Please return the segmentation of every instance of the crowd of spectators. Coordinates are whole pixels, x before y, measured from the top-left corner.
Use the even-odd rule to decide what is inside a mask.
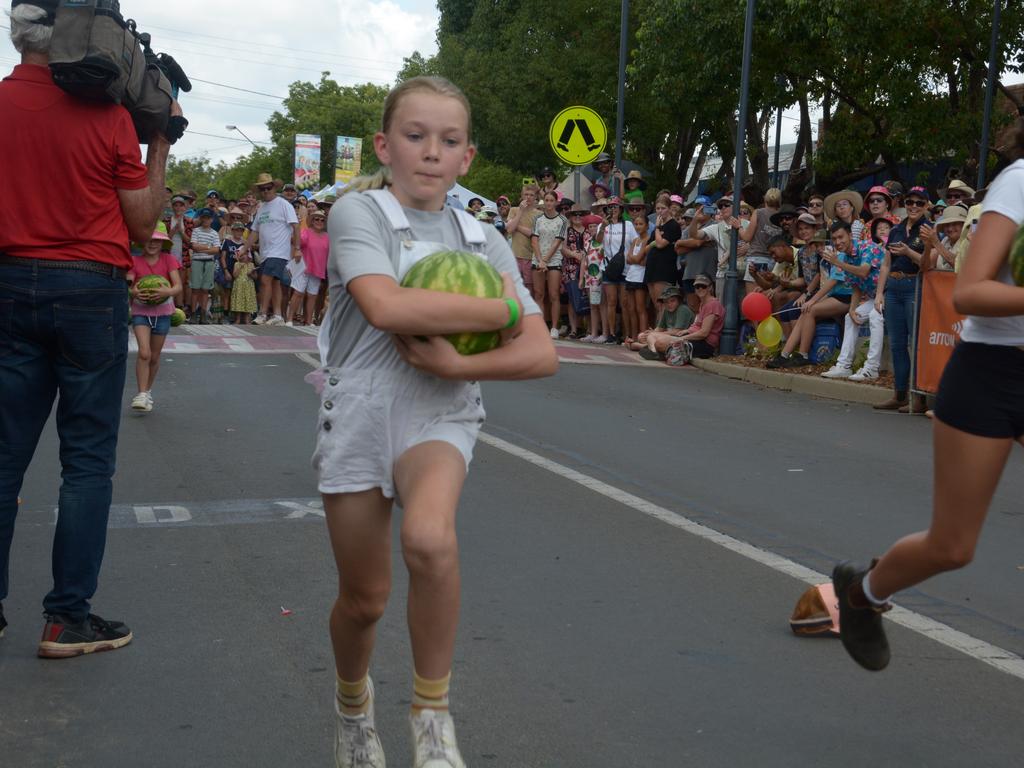
[[[959,271],[980,212],[981,194],[959,180],[950,180],[938,201],[921,185],[906,190],[897,180],[871,187],[866,196],[850,188],[826,195],[811,189],[800,201],[784,202],[779,188],[762,191],[750,184],[740,192],[739,218],[735,217],[733,195],[698,196],[688,202],[667,188],[650,195],[641,172],[619,173],[606,154],[592,164],[597,176],[586,191],[590,205],[578,203],[560,192],[551,168],[544,168],[519,191],[517,206],[504,194],[492,209],[477,197],[467,207],[505,232],[524,281],[544,309],[552,336],[587,343],[624,345],[646,358],[673,362],[717,355],[726,314],[721,302],[733,238],[737,240],[740,298],[755,291],[768,297],[785,335],[779,349],[768,351],[767,367],[791,369],[810,365],[809,351],[820,322],[838,322],[843,339],[835,364],[821,375],[827,378],[871,381],[879,378],[885,339],[890,343],[895,393],[883,408],[924,412],[924,401],[908,397],[917,276],[929,269]],[[857,340],[864,325],[869,336],[867,356],[855,371]]]
[[[604,153],[594,163],[595,178],[580,197],[594,202],[580,204],[561,193],[554,170],[544,167],[513,196],[500,194],[493,206],[474,196],[465,208],[506,236],[523,280],[544,312],[552,337],[592,344],[622,345],[645,358],[677,362],[717,355],[726,317],[722,301],[732,241],[736,238],[741,294],[764,293],[783,329],[784,340],[766,363],[769,368],[798,368],[810,364],[809,353],[819,322],[838,322],[843,338],[835,365],[820,375],[830,379],[878,380],[886,337],[891,351],[895,393],[885,408],[924,411],[924,403],[908,398],[916,281],[920,273],[931,269],[959,271],[980,209],[980,195],[960,180],[951,180],[936,201],[925,187],[905,188],[895,180],[871,187],[866,196],[848,188],[827,195],[811,190],[800,201],[784,202],[780,189],[743,188],[737,218],[732,193],[690,199],[666,189],[650,195],[641,172],[619,173]],[[194,323],[220,322],[317,325],[326,297],[325,269],[328,247],[324,221],[334,198],[320,201],[263,173],[244,198],[227,201],[213,188],[200,201],[192,190],[172,191],[163,227],[171,254],[182,266],[182,285],[174,299]],[[864,325],[869,331],[868,353],[855,371],[857,340]]]

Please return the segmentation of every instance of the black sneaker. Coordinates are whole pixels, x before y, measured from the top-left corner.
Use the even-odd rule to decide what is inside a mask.
[[[41,658],[64,658],[97,652],[114,650],[130,643],[133,637],[131,631],[122,622],[108,621],[90,613],[82,623],[71,623],[67,617],[51,615],[46,616],[47,621],[38,648],[37,655]]]
[[[766,361],[766,368],[771,369],[776,369],[784,367],[788,358],[783,357],[781,353]]]
[[[606,338],[605,344],[611,344],[616,345],[621,343],[621,339],[614,335],[608,335]]]
[[[663,359],[659,353],[651,351],[650,349],[645,347],[639,351],[639,356],[646,360],[656,361]]]
[[[872,606],[864,597],[862,606],[852,605],[850,598],[850,589],[859,584],[868,570],[858,569],[854,563],[844,562],[835,566],[831,577],[839,608],[840,637],[844,647],[852,658],[865,669],[879,671],[885,668],[890,660],[890,650],[882,623],[882,614],[892,608],[891,604]]]
[[[811,365],[811,361],[799,352],[795,352],[788,358],[784,358],[780,366],[784,368],[797,368]]]
[[[0,637],[3,637],[7,624],[4,614],[2,604],[0,604]]]

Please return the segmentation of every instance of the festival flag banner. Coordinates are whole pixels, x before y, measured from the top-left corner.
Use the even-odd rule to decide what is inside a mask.
[[[359,175],[361,168],[361,150],[362,140],[358,138],[342,136],[338,136],[336,143],[335,178],[335,183],[348,184],[355,177]]]
[[[294,182],[299,191],[318,187],[320,178],[321,140],[320,135],[297,134],[295,140],[295,157]]]
[[[936,393],[943,371],[960,337],[965,317],[954,310],[952,297],[957,275],[952,272],[930,270],[922,276],[920,299],[918,306],[918,320],[915,374],[915,392]]]

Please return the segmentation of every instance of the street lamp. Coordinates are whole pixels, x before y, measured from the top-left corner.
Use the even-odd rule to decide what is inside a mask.
[[[979,166],[977,178],[977,188],[982,189],[986,183],[990,124],[994,92],[999,71],[999,55],[998,47],[1000,28],[1001,0],[995,0],[993,7],[992,29],[986,87],[979,158]]]
[[[224,127],[229,131],[233,130],[238,132],[248,141],[255,147],[257,147],[256,143],[243,132],[241,130],[238,126],[229,124]]]

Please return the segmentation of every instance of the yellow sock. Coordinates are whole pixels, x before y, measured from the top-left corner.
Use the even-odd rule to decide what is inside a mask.
[[[442,678],[435,680],[429,680],[421,677],[414,672],[414,686],[412,704],[413,711],[425,709],[448,711],[449,705],[449,691],[451,674],[450,672]]]
[[[344,715],[357,715],[367,713],[369,706],[368,676],[364,675],[362,679],[356,682],[347,682],[337,675],[337,701]]]

